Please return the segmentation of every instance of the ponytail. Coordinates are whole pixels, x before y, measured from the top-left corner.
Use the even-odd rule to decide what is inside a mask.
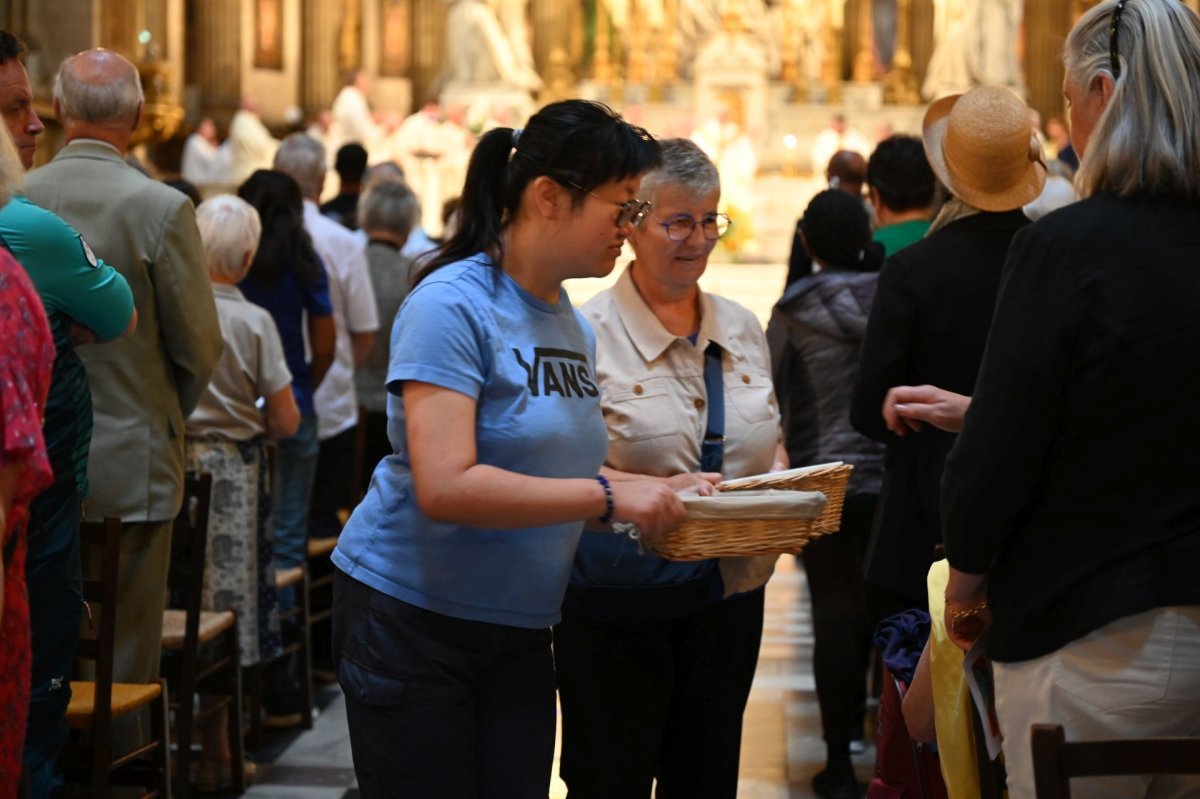
[[[523,130],[496,128],[482,136],[470,159],[461,197],[460,229],[421,265],[416,283],[437,269],[485,251],[498,267],[504,259],[500,240],[504,227],[515,217],[528,183],[540,176],[547,175],[571,191],[576,205],[581,204],[587,193],[605,183],[638,175],[660,164],[661,156],[657,142],[644,129],[631,125],[603,104],[582,100],[567,100],[545,106],[530,119]]]

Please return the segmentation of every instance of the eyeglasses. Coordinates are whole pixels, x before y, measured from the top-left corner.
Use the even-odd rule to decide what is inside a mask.
[[[658,222],[665,230],[668,238],[673,241],[680,242],[688,240],[692,235],[696,227],[700,226],[705,239],[712,241],[720,239],[730,229],[731,221],[727,215],[719,213],[706,216],[699,220],[689,215],[684,214],[673,217],[665,221]]]
[[[651,202],[640,200],[636,198],[622,202],[603,197],[572,182],[565,182],[565,184],[577,190],[608,203],[614,204],[619,208],[615,222],[616,227],[622,227],[632,224],[636,225],[646,216],[653,207]]]
[[[1119,59],[1118,38],[1119,29],[1124,7],[1126,4],[1127,0],[1119,0],[1115,6],[1112,15],[1110,25],[1110,51],[1111,65],[1114,81],[1120,77],[1121,68]]]

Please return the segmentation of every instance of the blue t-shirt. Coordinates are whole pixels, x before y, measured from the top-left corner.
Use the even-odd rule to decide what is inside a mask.
[[[310,367],[306,356],[305,341],[305,313],[312,317],[331,316],[333,312],[325,268],[321,265],[319,277],[310,285],[305,285],[289,270],[284,272],[276,285],[270,286],[250,277],[245,278],[238,286],[247,299],[268,311],[274,320],[279,332],[287,365],[292,376],[292,388],[298,408],[302,416],[315,417]]]
[[[413,491],[401,386],[409,379],[444,387],[476,399],[477,462],[527,475],[558,478],[592,478],[603,463],[608,441],[595,380],[595,338],[589,326],[563,292],[553,306],[533,296],[482,255],[443,267],[427,278],[408,296],[393,324],[388,372],[388,434],[394,453],[377,465],[367,495],[344,527],[332,560],[346,575],[399,600],[452,617],[534,629],[556,624],[583,523],[579,522],[520,529],[481,529],[434,522],[420,514]]]

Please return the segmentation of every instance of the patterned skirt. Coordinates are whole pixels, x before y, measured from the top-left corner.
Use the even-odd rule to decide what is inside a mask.
[[[187,442],[187,471],[211,473],[213,480],[202,601],[203,610],[234,610],[238,616],[240,663],[247,666],[278,655],[282,648],[278,603],[275,585],[273,544],[269,525],[270,505],[265,449],[261,437],[242,442],[188,437]]]

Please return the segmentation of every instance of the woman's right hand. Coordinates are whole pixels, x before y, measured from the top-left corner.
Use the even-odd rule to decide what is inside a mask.
[[[613,495],[613,521],[635,524],[643,536],[654,537],[676,530],[684,520],[685,512],[682,502],[673,490],[664,483],[650,480],[617,481],[611,484]]]

